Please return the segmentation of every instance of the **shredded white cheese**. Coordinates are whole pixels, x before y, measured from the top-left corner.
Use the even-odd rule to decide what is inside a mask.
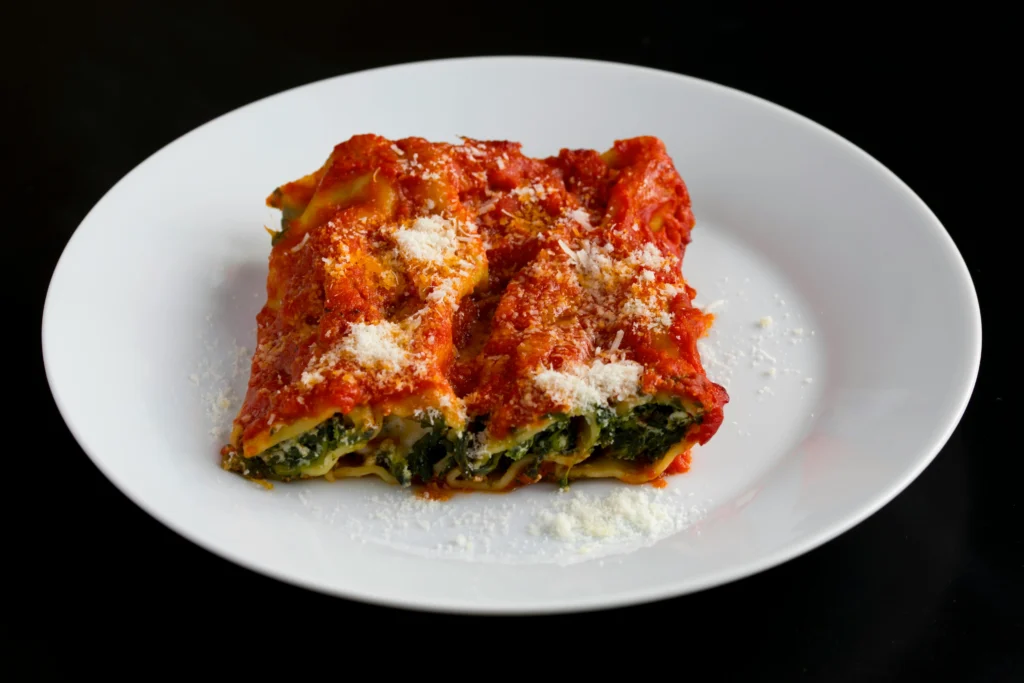
[[[627,261],[630,265],[647,268],[656,271],[661,269],[665,264],[667,260],[655,244],[647,243],[642,250],[638,250],[634,252],[628,257]]]
[[[399,326],[389,321],[382,321],[376,324],[356,324],[352,325],[348,334],[343,340],[341,348],[352,356],[358,362],[363,365],[385,365],[396,369],[402,365],[406,359],[408,353],[399,345],[398,341],[405,335]]]
[[[457,248],[457,232],[452,222],[446,219],[436,216],[418,217],[409,228],[402,228],[395,231],[394,238],[404,259],[439,263],[444,262],[445,258]]]
[[[615,337],[610,347],[610,351],[614,352],[618,349],[624,336],[624,331],[620,328],[616,333]]]
[[[478,216],[483,215],[491,211],[498,202],[501,197],[495,197],[490,199],[484,203],[478,208],[476,212]]]
[[[320,369],[315,369],[311,371],[308,370],[304,371],[300,377],[300,383],[304,388],[308,389],[324,381],[325,378]]]
[[[620,401],[637,395],[643,368],[638,362],[626,360],[606,363],[596,359],[588,366],[578,366],[570,371],[543,370],[533,377],[534,384],[556,403],[567,406],[572,410],[583,410],[589,407],[606,403],[610,400]]]
[[[645,327],[656,329],[664,329],[671,326],[673,319],[671,313],[661,309],[657,301],[646,301],[637,297],[633,297],[625,301],[621,309],[621,315],[635,318]]]
[[[290,249],[290,253],[295,253],[301,250],[305,245],[309,237],[309,233],[308,232],[303,235],[302,240],[297,244]]]
[[[665,495],[652,489],[622,488],[600,498],[577,491],[554,504],[552,508],[539,511],[534,522],[528,529],[533,535],[544,535],[562,542],[578,544],[583,541],[617,541],[655,538],[686,526],[692,511],[678,505],[667,505],[660,500]],[[579,546],[579,552],[585,553],[593,550],[593,544]]]
[[[250,367],[251,355],[247,349],[234,343],[230,369],[223,367],[227,364],[221,359],[212,362],[209,358],[203,358],[197,372],[190,375],[189,380],[200,389],[210,426],[209,435],[219,442],[227,438],[231,428],[231,424],[242,398],[234,389],[234,385],[245,386],[240,382],[246,375]],[[207,343],[208,350],[212,350],[218,346],[215,340],[212,345]]]
[[[336,368],[342,357],[348,357],[364,369],[390,374],[399,372],[410,365],[411,360],[405,348],[409,342],[409,333],[389,320],[373,324],[358,323],[353,325],[337,346],[331,349],[318,358],[314,357],[300,377],[300,383],[304,388],[308,389],[325,380],[325,374]]]
[[[591,224],[589,215],[585,209],[575,209],[570,213],[570,217],[588,231],[593,230],[593,226]]]

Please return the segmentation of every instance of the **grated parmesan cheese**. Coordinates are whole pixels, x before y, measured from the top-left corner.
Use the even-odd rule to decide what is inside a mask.
[[[497,204],[500,197],[495,197],[490,199],[479,207],[476,212],[478,216],[483,215],[491,211]]]
[[[450,280],[445,280],[442,284],[434,289],[427,295],[426,300],[430,302],[442,302],[454,296],[455,292],[455,284]]]
[[[303,239],[289,250],[292,253],[296,253],[302,249],[305,245],[309,237],[309,233],[308,232],[303,235]]]
[[[616,333],[615,337],[611,345],[609,350],[613,352],[618,349],[624,336],[624,331],[620,328]]]
[[[632,297],[623,304],[621,311],[623,315],[637,319],[645,327],[655,329],[663,329],[671,326],[673,319],[671,313],[661,310],[656,301],[648,302],[636,297]]]
[[[402,369],[408,363],[408,355],[402,344],[406,339],[406,333],[396,324],[385,320],[375,324],[358,323],[351,326],[349,332],[343,339],[340,345],[340,350],[348,355],[360,365],[367,368],[382,367],[395,371]]]
[[[300,383],[304,388],[309,389],[318,384],[324,381],[325,378],[320,369],[315,369],[312,371],[307,370],[303,372],[300,378]]]
[[[437,216],[418,217],[409,228],[402,228],[395,231],[394,238],[404,259],[440,263],[444,262],[445,258],[457,248],[457,233],[455,227],[451,221]]]
[[[586,210],[582,209],[575,209],[570,213],[570,217],[579,224],[586,230],[590,231],[594,229],[590,221],[590,217]]]
[[[588,366],[579,366],[568,372],[548,369],[540,372],[534,376],[533,381],[550,399],[559,404],[569,406],[570,410],[581,411],[591,406],[604,404],[611,400],[620,401],[634,396],[638,393],[640,379],[643,369],[639,363],[627,360],[605,363],[596,359]]]
[[[231,428],[231,424],[241,399],[234,386],[240,384],[248,371],[251,358],[249,350],[234,343],[230,360],[231,366],[229,371],[224,366],[224,361],[211,362],[207,357],[201,360],[199,371],[189,376],[189,381],[199,387],[210,426],[209,435],[220,442],[227,438]],[[216,339],[213,344],[207,343],[207,349],[211,351],[218,346]]]
[[[619,541],[657,538],[685,527],[700,511],[696,508],[689,509],[683,506],[668,505],[662,502],[666,494],[656,490],[636,488],[620,489],[601,497],[578,492],[557,501],[552,508],[539,511],[534,522],[528,529],[531,534],[547,536],[559,541],[578,545],[578,553],[589,553],[594,549],[593,540]]]
[[[638,250],[634,252],[628,257],[627,261],[630,265],[647,268],[655,271],[663,268],[667,260],[655,244],[647,243],[642,250]]]

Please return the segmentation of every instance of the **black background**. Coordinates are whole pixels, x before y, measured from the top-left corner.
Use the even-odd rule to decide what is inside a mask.
[[[465,657],[497,661],[512,649],[524,665],[532,653],[549,651],[567,665],[581,656],[578,645],[612,643],[637,648],[652,662],[680,657],[679,673],[700,662],[770,680],[917,680],[934,674],[945,680],[1002,681],[1021,675],[1021,554],[1019,444],[999,446],[1010,414],[1006,370],[999,369],[1011,340],[995,333],[989,303],[1006,286],[992,237],[1011,233],[985,211],[999,195],[998,184],[979,162],[979,152],[1012,153],[991,142],[1001,108],[985,99],[1002,44],[991,30],[1006,18],[961,14],[872,12],[858,5],[822,12],[727,9],[698,11],[686,4],[558,7],[464,3],[406,8],[384,3],[180,4],[110,2],[73,8],[36,3],[7,16],[12,35],[5,47],[7,117],[14,117],[3,144],[17,174],[5,184],[19,229],[30,231],[27,291],[12,297],[32,323],[25,326],[32,417],[61,466],[61,476],[33,475],[15,494],[8,522],[11,576],[4,616],[11,634],[44,635],[54,627],[78,633],[158,632],[184,619],[196,635],[276,630],[282,622],[314,631],[319,623],[361,651],[394,647],[397,632],[415,633],[420,642],[404,650],[410,666],[443,645],[476,633]],[[934,463],[892,503],[845,535],[793,561],[734,584],[660,603],[605,612],[559,617],[488,620],[387,610],[318,595],[260,577],[193,546],[141,512],[103,478],[72,440],[54,406],[43,376],[37,332],[47,283],[67,239],[92,205],[122,176],[163,145],[213,117],[284,88],[355,70],[413,60],[480,54],[533,54],[587,57],[647,65],[702,77],[762,96],[816,120],[865,149],[907,182],[939,216],[963,253],[979,293],[985,320],[984,359],[976,390],[961,424]],[[8,245],[8,275],[27,260]],[[346,632],[383,633],[378,637],[342,637]]]

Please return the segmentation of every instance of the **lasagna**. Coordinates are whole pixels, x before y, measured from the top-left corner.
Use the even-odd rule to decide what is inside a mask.
[[[713,318],[691,305],[695,292],[682,277],[681,264],[694,222],[687,189],[660,139],[643,137],[617,141],[609,151],[567,150],[545,160],[526,157],[517,142],[464,140],[461,145],[360,134],[335,147],[318,171],[275,189],[266,202],[282,214],[280,231],[272,230],[266,304],[257,316],[257,341],[247,393],[222,456],[223,468],[257,479],[341,478],[373,475],[393,484],[455,489],[504,490],[544,480],[565,484],[576,478],[614,478],[641,484],[688,468],[691,447],[709,441],[721,423],[728,393],[705,376],[696,345]]]

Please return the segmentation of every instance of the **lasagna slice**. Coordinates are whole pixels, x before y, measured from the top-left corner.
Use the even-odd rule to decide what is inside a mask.
[[[721,423],[726,391],[706,378],[695,344],[712,320],[690,304],[694,293],[682,277],[681,263],[694,221],[686,188],[659,139],[647,137],[619,141],[606,153],[566,150],[548,160],[525,157],[517,143],[465,141],[460,145],[362,135],[337,146],[319,171],[276,189],[267,202],[282,211],[282,230],[273,234],[267,304],[258,316],[258,344],[247,394],[224,455],[224,467],[254,478],[349,477],[373,474],[393,483],[498,491],[546,479],[566,484],[572,478],[612,477],[635,484],[687,469],[690,448],[711,438]]]

